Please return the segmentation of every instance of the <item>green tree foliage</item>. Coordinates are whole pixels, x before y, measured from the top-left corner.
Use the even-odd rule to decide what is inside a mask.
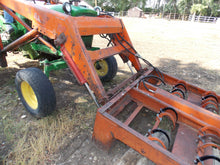
[[[206,4],[208,7],[207,12],[209,12],[210,16],[214,16],[219,17],[220,15],[220,11],[219,13],[220,7],[220,0],[206,0]]]
[[[198,14],[196,15],[200,14],[198,15],[204,15],[206,13],[206,9],[209,7],[202,4],[193,4],[191,8],[191,13],[194,14]]]
[[[187,0],[180,0],[178,4],[178,8],[181,14],[185,13],[189,14],[190,13],[194,13],[198,15],[214,16],[219,17],[220,15],[219,8],[220,10],[220,0]]]
[[[96,0],[98,5],[99,6],[106,11],[113,11],[115,12],[126,11],[131,8],[136,6],[140,8],[144,11],[151,11],[161,13],[174,13],[187,14],[194,13],[199,15],[203,15],[220,17],[220,0]],[[153,7],[154,6],[153,8],[146,8],[147,1],[148,2],[154,3]],[[94,6],[95,2],[95,0],[85,0],[89,3],[93,6]]]
[[[142,9],[143,11],[145,8],[145,6],[147,1],[145,0],[97,0],[98,6],[99,6],[106,11],[113,11],[117,12],[122,11],[126,11],[132,7],[136,7],[136,6]],[[87,1],[90,5],[94,6],[95,2],[94,0],[87,0]]]
[[[177,0],[168,0],[167,6],[166,4],[168,10],[169,10],[170,13],[177,13],[178,12],[177,5]]]
[[[178,5],[177,3],[178,9],[180,14],[186,14],[184,13],[189,14],[191,9],[192,4],[192,0],[182,0],[180,1],[179,1]]]

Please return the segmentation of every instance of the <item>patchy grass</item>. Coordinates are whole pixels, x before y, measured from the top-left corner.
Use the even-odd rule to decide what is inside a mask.
[[[79,131],[79,130],[87,128],[86,124],[82,125],[81,120],[87,120],[94,116],[89,113],[84,112],[85,115],[75,112],[77,113],[70,114],[70,112],[64,110],[65,112],[61,114],[60,112],[49,117],[40,120],[36,120],[25,125],[23,132],[23,136],[18,141],[13,152],[10,153],[8,158],[14,161],[15,164],[36,164],[34,163],[40,164],[44,164],[47,162],[52,162],[51,157],[55,152],[71,138],[75,136]]]
[[[13,81],[14,77],[9,76],[5,84],[1,87],[0,100],[0,137],[1,135],[0,145],[2,152],[0,152],[0,160],[7,164],[40,164],[53,163],[54,161],[53,157],[54,153],[58,152],[59,148],[61,147],[75,137],[79,132],[83,131],[87,131],[91,132],[92,130],[96,112],[96,107],[93,103],[91,99],[86,92],[75,98],[75,100],[70,100],[73,102],[67,105],[60,103],[63,105],[59,109],[50,116],[42,119],[38,120],[32,117],[25,111],[23,106],[20,102],[17,95]],[[72,88],[78,88],[78,84],[67,83],[67,85],[72,85]],[[54,84],[56,86],[60,85],[60,81],[56,80]],[[56,91],[58,95],[62,95],[62,92]]]
[[[55,113],[51,116],[38,120],[32,118],[31,121],[24,120],[24,119],[14,123],[13,117],[7,116],[3,121],[5,138],[8,143],[14,143],[13,145],[14,149],[7,155],[6,159],[13,164],[44,164],[47,162],[53,162],[52,156],[57,150],[71,139],[77,135],[80,131],[84,130],[91,131],[93,119],[95,118],[95,112],[92,108],[88,109],[89,104],[80,105],[75,107],[74,112],[66,109],[66,107],[62,109]],[[86,120],[88,122],[82,122]]]

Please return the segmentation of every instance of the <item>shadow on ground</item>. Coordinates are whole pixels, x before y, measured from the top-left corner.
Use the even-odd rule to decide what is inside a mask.
[[[215,70],[207,69],[200,67],[200,65],[193,63],[183,64],[180,60],[176,60],[163,58],[159,60],[159,63],[158,68],[165,73],[166,73],[177,78],[181,79],[206,90],[212,90],[219,94],[220,94],[220,82],[219,84],[220,76],[220,72],[219,70]]]

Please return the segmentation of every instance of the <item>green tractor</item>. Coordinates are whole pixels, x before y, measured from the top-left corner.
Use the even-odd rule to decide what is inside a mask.
[[[23,55],[31,59],[39,59],[44,66],[43,73],[37,68],[29,68],[19,71],[16,76],[16,86],[18,94],[23,104],[29,113],[38,118],[46,116],[53,112],[56,106],[56,102],[55,93],[51,83],[48,79],[50,71],[68,68],[67,63],[63,60],[61,51],[58,48],[55,53],[48,47],[37,39],[23,44],[15,51],[22,51]],[[76,6],[72,4],[74,2],[71,0],[62,4],[45,4],[44,7],[53,10],[76,17],[81,16],[88,16],[95,17],[97,16],[97,12],[84,6]],[[116,74],[118,69],[116,59],[112,56],[105,59],[95,62],[94,66],[99,76],[101,81],[109,81],[113,79]],[[6,25],[3,14],[0,17],[0,30],[3,47],[6,46],[28,32],[26,28],[16,21],[10,24],[14,30],[9,34],[6,30]],[[93,37],[92,35],[90,36],[81,36],[85,46],[88,50],[95,50],[100,49],[96,47],[92,47]],[[31,21],[17,13],[15,14],[28,25],[31,26]],[[54,46],[54,40],[49,39],[45,36],[42,36],[45,40]]]

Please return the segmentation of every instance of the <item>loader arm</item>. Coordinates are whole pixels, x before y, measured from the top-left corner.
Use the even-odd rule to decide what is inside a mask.
[[[102,102],[108,98],[103,86],[98,76],[94,67],[94,62],[116,54],[125,55],[130,59],[133,65],[137,71],[141,70],[141,66],[139,60],[133,55],[128,53],[119,43],[115,42],[114,46],[110,48],[107,48],[95,51],[88,51],[85,46],[82,40],[81,36],[85,36],[97,34],[116,34],[120,33],[131,44],[129,37],[125,28],[121,20],[116,18],[110,17],[85,17],[87,16],[74,17],[51,10],[49,10],[45,7],[36,5],[30,2],[15,0],[8,1],[4,0],[0,0],[1,5],[10,9],[24,16],[28,19],[32,21],[32,28],[37,29],[38,32],[50,38],[50,39],[54,39],[58,46],[62,45],[70,55],[73,60],[79,69],[82,75],[86,80],[100,102]],[[62,33],[63,38],[59,37]]]

